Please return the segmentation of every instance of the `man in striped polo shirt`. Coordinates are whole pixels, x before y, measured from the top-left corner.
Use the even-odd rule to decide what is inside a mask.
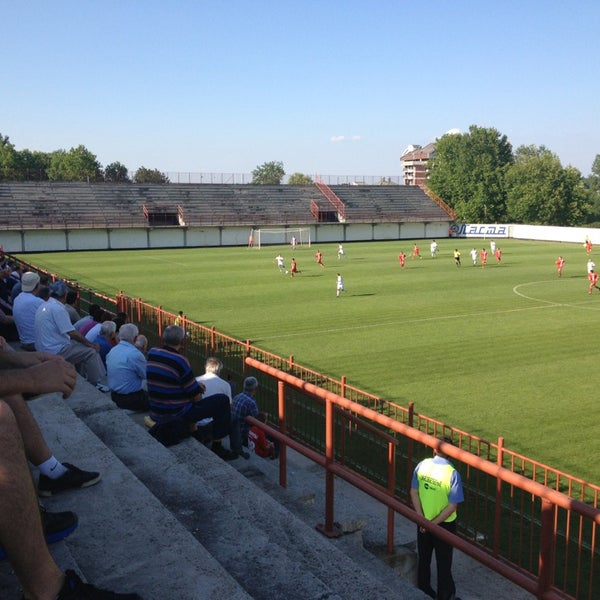
[[[202,395],[204,388],[195,378],[189,361],[181,352],[185,338],[185,331],[181,326],[170,325],[163,331],[163,346],[159,348],[152,348],[148,354],[146,374],[151,418],[157,423],[156,428],[170,428],[174,426],[184,432],[181,439],[194,430],[197,422],[209,417],[213,419],[213,435],[212,450],[222,458],[228,461],[237,458],[237,454],[223,447],[221,440],[229,434],[231,416],[229,398],[224,394],[214,394],[203,399]]]

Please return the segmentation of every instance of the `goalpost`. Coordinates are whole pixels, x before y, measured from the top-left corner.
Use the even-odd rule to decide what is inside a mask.
[[[294,237],[297,246],[311,246],[310,228],[292,228],[266,229],[252,229],[251,236],[254,241],[254,247],[260,249],[262,245],[287,244],[291,244]]]

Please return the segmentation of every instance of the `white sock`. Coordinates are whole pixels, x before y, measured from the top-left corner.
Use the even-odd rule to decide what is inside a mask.
[[[60,477],[66,473],[68,469],[59,461],[52,455],[51,457],[36,467],[39,469],[40,473],[52,479],[56,479]]]

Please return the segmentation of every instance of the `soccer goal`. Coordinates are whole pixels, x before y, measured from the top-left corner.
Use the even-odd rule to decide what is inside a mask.
[[[272,229],[252,229],[251,236],[254,241],[254,247],[260,249],[262,245],[288,244],[292,244],[295,239],[295,246],[305,246],[310,247],[311,243],[310,228],[302,228]]]

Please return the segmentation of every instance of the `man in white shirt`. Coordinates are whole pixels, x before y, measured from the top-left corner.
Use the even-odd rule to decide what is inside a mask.
[[[77,370],[102,392],[108,392],[109,388],[100,381],[106,378],[106,371],[100,357],[98,345],[89,341],[79,332],[74,327],[64,306],[68,289],[64,281],[58,280],[50,285],[50,298],[39,307],[35,316],[35,345],[37,350],[61,356],[75,366]]]
[[[232,400],[231,385],[219,376],[223,367],[222,361],[215,357],[209,357],[205,363],[205,374],[195,378],[199,383],[204,386],[205,390],[202,394],[202,398],[206,398],[216,394],[224,394],[228,397],[231,405]]]
[[[40,278],[38,274],[33,272],[27,272],[23,274],[21,282],[21,291],[16,297],[13,304],[13,315],[19,336],[21,348],[28,351],[35,351],[35,315],[38,307],[45,302],[37,295],[40,285]]]

